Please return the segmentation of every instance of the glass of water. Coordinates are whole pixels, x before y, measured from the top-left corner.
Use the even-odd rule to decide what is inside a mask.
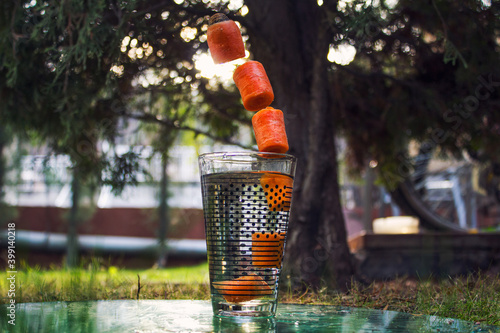
[[[201,177],[211,295],[214,314],[220,317],[248,316],[255,317],[273,317],[276,312],[279,281],[285,247],[292,196],[293,182],[296,165],[296,158],[287,154],[246,152],[211,153],[200,155],[199,162]]]

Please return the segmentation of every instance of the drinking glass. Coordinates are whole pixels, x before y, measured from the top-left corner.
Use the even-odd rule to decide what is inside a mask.
[[[249,316],[254,317],[274,317],[276,312],[279,281],[285,247],[292,197],[293,181],[296,165],[296,158],[287,154],[248,152],[228,152],[226,153],[207,153],[199,156],[207,248],[207,255],[209,267],[211,298],[214,314],[219,317]]]

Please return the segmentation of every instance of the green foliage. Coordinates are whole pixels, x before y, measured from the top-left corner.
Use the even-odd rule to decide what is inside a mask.
[[[112,143],[120,134],[120,121],[125,118],[134,118],[163,127],[160,137],[186,131],[224,142],[236,142],[239,126],[249,126],[249,114],[243,112],[237,91],[233,88],[214,85],[200,75],[194,65],[193,56],[206,51],[205,34],[208,16],[217,10],[231,14],[227,0],[213,3],[164,1],[161,5],[146,1],[38,1],[3,2],[0,21],[0,91],[2,98],[0,117],[11,124],[16,133],[28,133],[39,144],[46,143],[57,153],[69,154],[83,176],[98,178],[110,164],[98,149],[100,140],[105,139]],[[493,75],[492,81],[498,82],[498,56],[499,6],[494,1],[490,6],[479,0],[457,2],[434,1],[424,4],[402,0],[395,4],[354,1],[335,7],[325,3],[327,20],[335,34],[333,44],[347,42],[357,49],[356,59],[347,67],[333,66],[331,82],[343,82],[336,96],[343,96],[332,104],[338,126],[348,141],[351,171],[362,169],[367,158],[376,159],[389,170],[395,170],[399,162],[395,158],[414,140],[422,142],[430,137],[434,144],[451,151],[484,151],[491,156],[497,155],[498,123],[497,113],[492,112],[499,98],[496,86],[470,115],[454,107],[457,103],[464,104],[469,96],[474,95],[480,79]],[[435,129],[443,130],[446,136],[432,139]],[[118,183],[127,176],[115,177]],[[476,139],[479,132],[483,140]]]
[[[368,159],[378,160],[382,178],[402,180],[405,174],[397,170],[410,161],[405,157],[410,143],[434,146],[453,156],[461,156],[465,152],[495,161],[500,152],[496,143],[500,138],[498,109],[500,76],[497,66],[500,52],[499,39],[500,6],[493,1],[490,6],[481,1],[470,0],[461,2],[433,1],[425,3],[409,1],[400,1],[391,7],[383,3],[369,5],[354,1],[346,5],[346,9],[331,20],[341,29],[336,37],[337,43],[347,42],[356,47],[357,53],[354,61],[347,66],[335,66],[330,78],[341,83],[335,96],[343,96],[332,105],[341,133],[347,138],[349,149],[347,154],[352,172],[356,173],[363,169]]]
[[[215,97],[215,93],[206,101],[201,94],[194,98],[193,89],[210,84],[195,70],[193,56],[207,49],[204,40],[208,16],[216,9],[201,3],[183,4],[167,1],[159,5],[149,1],[136,1],[70,0],[37,2],[25,1],[2,3],[0,21],[0,93],[2,97],[0,116],[3,121],[11,124],[16,134],[28,133],[35,145],[47,145],[57,154],[69,154],[83,182],[113,184],[118,192],[127,181],[134,182],[137,163],[132,163],[132,154],[124,156],[111,156],[111,161],[100,149],[100,141],[105,140],[113,144],[119,136],[123,119],[132,118],[160,125],[162,139],[167,132],[191,131],[208,135],[213,139],[221,138],[228,143],[238,131],[232,120],[220,116],[210,117],[222,102],[227,106],[229,100]],[[233,93],[230,104],[241,113],[239,97]],[[140,108],[145,97],[152,108]],[[101,178],[103,172],[112,176],[108,179]],[[202,130],[204,121],[211,131]],[[216,128],[211,123],[221,125]]]
[[[126,185],[130,185],[134,186],[138,184],[138,176],[142,174],[148,176],[148,172],[141,165],[140,160],[141,158],[139,154],[129,150],[127,153],[120,155],[115,154],[113,159],[107,164],[104,171],[103,184],[111,185],[114,192],[118,194],[122,192]]]

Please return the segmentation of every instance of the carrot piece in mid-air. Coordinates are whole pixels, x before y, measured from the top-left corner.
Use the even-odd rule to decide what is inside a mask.
[[[252,123],[259,151],[264,152],[286,153],[289,148],[284,121],[284,116],[282,111],[271,107],[266,108],[261,110],[252,117]]]
[[[209,25],[207,31],[207,41],[210,51],[214,63],[219,64],[245,57],[245,49],[240,30],[234,21],[230,20],[227,16],[221,13],[212,15],[209,21]]]
[[[257,61],[249,61],[237,67],[233,75],[233,79],[240,92],[245,109],[252,111],[258,111],[270,105],[274,99],[274,95],[272,87],[265,70],[262,64]]]

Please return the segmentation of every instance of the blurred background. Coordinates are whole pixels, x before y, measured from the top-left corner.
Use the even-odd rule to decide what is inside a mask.
[[[308,159],[300,143],[307,140],[306,131],[315,131],[310,123],[301,121],[325,116],[336,146],[326,146],[323,152],[338,173],[324,184],[339,184],[338,199],[343,219],[337,219],[338,242],[346,245],[361,234],[422,234],[434,232],[498,233],[500,226],[500,170],[498,144],[500,137],[500,76],[498,66],[500,50],[500,3],[488,0],[448,1],[307,1],[301,2],[231,1],[126,1],[74,0],[63,2],[29,0],[0,4],[0,210],[1,246],[5,252],[7,223],[15,222],[17,252],[28,265],[77,265],[80,256],[101,256],[114,265],[133,267],[163,266],[205,261],[204,227],[197,156],[203,152],[255,149],[249,113],[242,109],[239,94],[232,81],[234,67],[250,58],[263,61],[275,89],[277,106],[285,111],[292,152],[301,158],[304,170]],[[221,11],[240,24],[248,55],[239,62],[215,66],[206,47],[207,17]],[[312,101],[311,77],[321,77],[327,102],[320,113],[303,107]],[[296,55],[297,40],[304,65],[294,68],[290,59]],[[311,200],[318,200],[334,186],[318,191]],[[310,50],[319,30],[326,34],[317,37],[319,49]],[[314,58],[324,67],[311,74]],[[292,85],[296,81],[306,95],[300,96]],[[281,19],[286,30],[273,29]],[[303,210],[304,197],[294,205]],[[302,189],[303,172],[296,179]],[[285,41],[277,48],[273,39]],[[0,267],[7,265],[2,256]]]

